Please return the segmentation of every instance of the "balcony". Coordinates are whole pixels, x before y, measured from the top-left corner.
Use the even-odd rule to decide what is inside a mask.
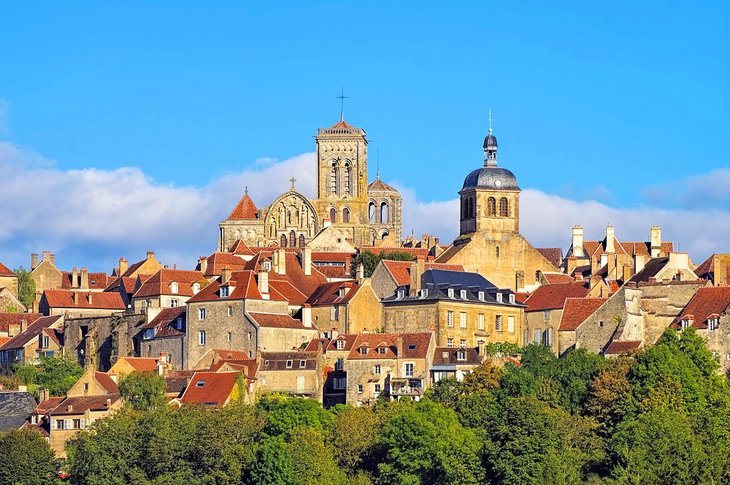
[[[423,379],[417,378],[403,378],[401,379],[392,379],[390,387],[390,395],[396,397],[410,396],[411,397],[418,397],[422,396],[424,391],[423,386]]]

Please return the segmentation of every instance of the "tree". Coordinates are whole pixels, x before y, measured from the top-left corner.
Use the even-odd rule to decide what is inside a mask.
[[[262,483],[274,485],[287,485],[294,482],[294,475],[291,455],[283,436],[265,436],[258,444],[256,452],[256,459],[252,466],[251,473],[251,483]]]
[[[292,468],[296,484],[307,485],[312,485],[316,484],[329,485],[346,484],[346,477],[342,470],[338,468],[333,458],[332,450],[324,444],[323,436],[320,430],[309,427],[298,427],[291,430],[287,447],[292,460]]]
[[[0,483],[20,485],[42,485],[59,483],[56,477],[58,465],[53,451],[42,435],[37,430],[15,429],[0,435]]]
[[[459,422],[455,412],[429,400],[425,399],[393,416],[384,426],[377,442],[382,451],[382,456],[378,466],[379,475],[376,480],[380,483],[415,484],[470,484],[483,483],[485,476],[479,460],[480,442],[471,430],[463,428]]]
[[[83,368],[81,368],[75,360],[58,356],[42,357],[37,365],[30,364],[22,365],[15,367],[13,374],[22,384],[27,385],[31,392],[35,392],[39,389],[49,389],[51,396],[63,396],[76,383],[83,373]]]
[[[465,375],[463,381],[463,386],[466,393],[495,390],[500,386],[501,369],[493,365],[490,360],[486,360],[478,366],[473,369],[472,372]]]
[[[342,406],[342,409],[337,409],[332,429],[330,441],[333,447],[334,459],[351,478],[366,465],[372,463],[372,457],[380,426],[379,416],[375,414],[371,408],[363,407]]]
[[[333,414],[325,410],[318,402],[310,399],[292,398],[281,395],[268,395],[261,398],[256,407],[265,414],[267,421],[263,431],[270,436],[287,435],[294,428],[298,426],[306,426],[315,428],[323,432],[328,432],[334,419]]]
[[[381,260],[408,261],[413,261],[414,259],[413,255],[404,251],[394,251],[386,252],[382,251],[377,254],[371,251],[362,251],[353,259],[352,270],[354,276],[359,265],[363,264],[364,274],[365,277],[370,277]]]
[[[625,358],[620,358],[609,362],[589,384],[588,394],[584,408],[587,415],[592,416],[596,419],[603,434],[607,434],[613,431],[615,427],[624,417],[627,412],[627,401],[630,396],[631,386],[628,379],[628,374],[632,361]]]
[[[13,271],[18,276],[18,299],[27,309],[32,309],[36,296],[36,285],[29,272],[27,271],[21,266]]]
[[[119,383],[120,394],[127,404],[136,410],[146,410],[165,405],[166,401],[165,396],[166,383],[165,378],[153,372],[132,372],[121,379]]]

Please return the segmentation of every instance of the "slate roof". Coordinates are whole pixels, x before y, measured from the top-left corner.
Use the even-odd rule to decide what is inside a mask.
[[[155,338],[174,337],[185,335],[186,306],[180,306],[176,307],[163,309],[149,322],[142,327],[143,330],[153,328],[155,329]],[[182,318],[182,326],[183,330],[179,330],[175,327],[175,323],[178,318]]]
[[[171,370],[164,376],[166,384],[165,394],[174,394],[176,397],[181,395],[188,385],[190,379],[191,379],[195,372],[194,370]]]
[[[236,205],[228,217],[227,220],[254,220],[259,218],[259,211],[252,199],[251,199],[246,192]]]
[[[317,370],[317,360],[319,356],[319,352],[313,351],[291,351],[287,352],[261,352],[262,364],[259,371],[288,371]],[[292,361],[292,367],[286,367],[287,361]],[[305,361],[305,366],[301,368],[300,361]]]
[[[208,282],[200,271],[181,270],[173,269],[161,269],[144,282],[138,290],[134,293],[134,298],[140,298],[164,295],[172,295],[171,286],[173,282],[178,284],[178,290],[176,294],[181,296],[188,297],[193,296],[193,284],[198,283],[201,288]]]
[[[431,333],[408,333],[398,334],[392,333],[388,334],[378,333],[362,333],[357,336],[354,342],[348,358],[357,360],[368,359],[418,358],[426,358],[428,351],[428,347],[431,340]],[[403,355],[398,355],[397,351],[398,345],[398,338],[403,338]],[[365,354],[361,353],[360,348],[368,347],[369,351]],[[384,354],[379,352],[378,348],[385,348]]]
[[[467,348],[463,349],[444,347],[438,347],[434,349],[433,365],[479,365],[482,361],[482,357],[476,348]],[[458,360],[458,352],[461,350],[466,351],[465,360]]]
[[[11,324],[18,324],[18,326],[23,319],[26,323],[26,327],[42,317],[42,314],[38,313],[0,313],[0,332],[7,333]]]
[[[23,332],[17,335],[4,344],[0,349],[2,351],[13,349],[20,349],[30,342],[40,334],[42,330],[52,325],[61,319],[63,316],[50,316],[46,317],[42,317],[36,320]]]
[[[580,298],[585,297],[590,290],[584,282],[574,282],[570,283],[551,285],[544,285],[537,288],[527,299],[525,303],[527,307],[525,311],[530,312],[551,309],[562,309],[567,298]]]
[[[10,391],[6,392],[4,391],[0,393],[0,432],[6,432],[12,429],[21,427],[36,408],[36,401],[28,392]]]
[[[572,298],[568,297],[565,301],[559,327],[559,331],[571,331],[576,330],[578,326],[597,310],[607,299],[605,298]]]
[[[50,308],[76,308],[97,309],[124,310],[125,306],[120,294],[116,292],[91,292],[83,290],[45,290],[42,298],[45,298],[47,303]],[[73,298],[74,293],[78,294],[78,303],[74,303]]]
[[[640,282],[648,282],[649,279],[655,277],[658,272],[664,268],[669,261],[669,256],[664,257],[653,258],[648,261],[643,268],[629,279],[629,282],[639,283]]]
[[[707,328],[707,321],[710,317],[717,318],[722,315],[727,314],[730,310],[730,287],[705,287],[698,290],[679,315],[675,318],[674,327],[679,328],[681,321],[685,319],[692,320],[692,327],[697,328]]]
[[[1,262],[0,263],[0,276],[7,277],[16,277],[18,276]]]
[[[193,375],[181,398],[181,402],[185,404],[199,404],[209,406],[222,406],[226,404],[236,384],[238,377],[242,374],[239,372],[221,372],[197,371]]]

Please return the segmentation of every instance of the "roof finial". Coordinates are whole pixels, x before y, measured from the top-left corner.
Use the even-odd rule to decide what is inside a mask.
[[[295,183],[297,179],[293,177],[292,176],[289,180],[291,183],[291,191],[294,191],[295,189]]]
[[[349,96],[345,96],[344,93],[344,88],[341,88],[341,95],[336,98],[341,100],[341,117],[340,121],[344,121],[344,100],[349,98]]]
[[[491,106],[489,109],[489,134],[492,134],[492,119]]]
[[[249,187],[245,186],[245,195],[248,195],[248,188]]]

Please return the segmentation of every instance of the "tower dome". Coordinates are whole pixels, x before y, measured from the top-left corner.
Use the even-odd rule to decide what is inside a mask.
[[[468,174],[464,181],[462,190],[473,189],[506,190],[520,190],[515,175],[509,170],[498,167],[486,166],[475,170]]]

